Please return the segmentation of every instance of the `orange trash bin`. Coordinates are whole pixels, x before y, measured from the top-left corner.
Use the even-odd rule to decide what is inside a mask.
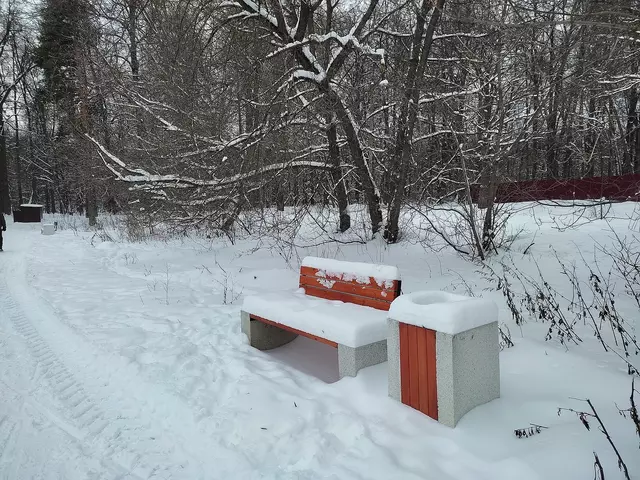
[[[497,316],[497,305],[492,301],[440,292],[417,292],[399,297],[391,304],[388,319],[389,334],[387,342],[389,390],[390,396],[444,424],[454,427],[463,415],[475,407],[500,397],[499,350]]]

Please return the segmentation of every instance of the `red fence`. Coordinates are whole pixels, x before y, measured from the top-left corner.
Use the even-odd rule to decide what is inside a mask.
[[[603,198],[616,201],[640,201],[640,174],[628,174],[628,175],[605,177],[578,178],[561,180],[537,180],[499,184],[496,194],[496,201],[500,203],[552,200],[594,200]],[[475,184],[472,193],[474,201],[478,200],[480,189]]]

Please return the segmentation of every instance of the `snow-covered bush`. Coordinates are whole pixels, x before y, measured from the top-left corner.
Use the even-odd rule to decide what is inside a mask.
[[[640,244],[635,242],[626,243],[621,240],[617,251],[601,250],[589,263],[582,257],[582,265],[568,264],[557,255],[556,258],[564,285],[554,285],[546,279],[538,265],[536,276],[528,274],[513,264],[502,263],[502,274],[488,267],[490,275],[505,298],[511,315],[518,326],[528,319],[536,319],[548,325],[545,341],[556,341],[565,346],[582,344],[583,340],[576,330],[576,326],[580,323],[590,326],[594,336],[605,351],[613,354],[624,362],[629,374],[636,375],[640,372],[640,345],[637,335],[636,319],[640,313],[640,264],[635,260],[640,259]],[[637,307],[631,311],[619,309],[617,298],[623,295]],[[617,288],[617,280],[624,280],[624,289]],[[600,265],[609,264],[610,268],[604,272]],[[514,284],[520,285],[517,292]]]

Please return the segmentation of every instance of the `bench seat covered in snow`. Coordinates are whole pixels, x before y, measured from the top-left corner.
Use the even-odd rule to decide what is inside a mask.
[[[400,293],[400,279],[398,270],[394,267],[307,257],[301,265],[299,290],[246,297],[242,310],[242,330],[248,337],[251,345],[261,350],[267,350],[281,346],[301,335],[338,348],[339,376],[356,376],[358,369],[387,361],[387,312],[391,303]]]

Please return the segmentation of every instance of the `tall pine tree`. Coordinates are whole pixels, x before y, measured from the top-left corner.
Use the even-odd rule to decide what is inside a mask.
[[[56,103],[68,117],[67,119],[77,128],[83,124],[77,117],[81,114],[78,104],[84,100],[81,96],[85,77],[84,62],[91,37],[91,26],[89,18],[89,7],[86,0],[46,0],[42,9],[40,26],[39,45],[36,51],[36,63],[44,71],[45,87],[49,101]]]
[[[55,134],[56,147],[63,143],[67,152],[71,149],[82,150],[84,141],[83,135],[92,131],[91,105],[92,97],[89,76],[92,46],[95,45],[96,31],[90,18],[90,6],[87,0],[45,0],[41,13],[39,45],[36,51],[36,61],[43,71],[47,101],[54,105],[61,114]],[[87,213],[91,224],[95,223],[97,212],[95,193],[91,172],[93,166],[89,164],[75,165],[75,170],[81,175],[72,182],[75,195],[81,194],[85,199]],[[61,148],[55,148],[54,155],[59,156]],[[54,163],[60,162],[60,158],[53,158]]]

